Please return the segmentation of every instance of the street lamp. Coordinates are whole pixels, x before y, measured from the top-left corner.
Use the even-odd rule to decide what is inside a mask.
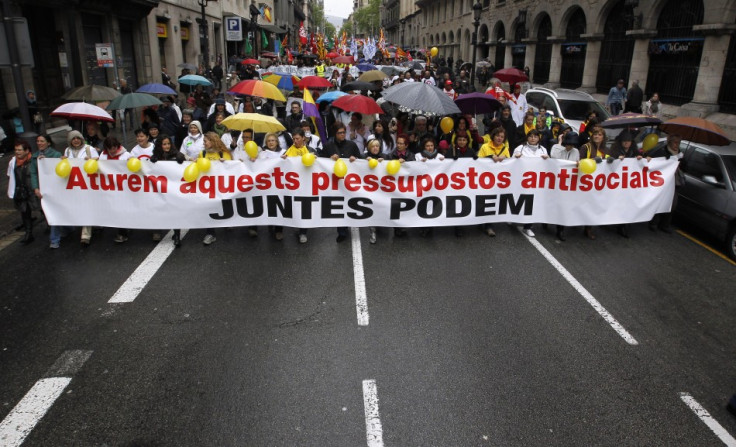
[[[482,9],[482,4],[481,6],[480,0],[476,0],[476,2],[473,6],[473,21],[474,31],[472,39],[472,43],[473,51],[471,71],[470,78],[470,83],[474,92],[475,86],[474,82],[475,78],[475,70],[477,50],[478,28],[479,28]]]
[[[198,3],[201,8],[201,16],[200,31],[203,35],[204,45],[203,55],[205,71],[206,72],[209,67],[209,45],[208,26],[206,20],[205,9],[209,2],[215,2],[218,0],[198,0]]]

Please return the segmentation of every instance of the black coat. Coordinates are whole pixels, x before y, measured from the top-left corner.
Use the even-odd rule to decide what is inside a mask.
[[[329,158],[336,153],[341,158],[348,158],[350,157],[361,158],[360,150],[356,144],[349,140],[346,139],[341,142],[339,142],[332,140],[327,143],[324,147],[322,156]]]

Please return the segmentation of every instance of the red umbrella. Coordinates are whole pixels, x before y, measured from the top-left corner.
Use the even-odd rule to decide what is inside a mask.
[[[669,134],[678,134],[685,140],[697,143],[711,145],[717,145],[721,146],[730,144],[730,140],[719,126],[709,121],[695,117],[679,117],[667,121],[659,125],[659,129]]]
[[[277,59],[278,57],[278,55],[272,52],[264,52],[260,55],[263,57],[271,59]]]
[[[502,81],[511,84],[528,81],[528,77],[525,72],[516,68],[505,68],[494,72],[493,76]]]
[[[306,76],[296,84],[301,89],[305,88],[312,89],[320,89],[333,87],[330,81],[322,77],[318,76]]]
[[[383,114],[384,112],[376,102],[376,101],[369,97],[361,95],[345,95],[335,100],[332,104],[333,107],[337,107],[346,111],[362,113],[363,114]]]
[[[355,62],[353,56],[339,56],[331,60],[335,63],[349,64],[353,64]]]
[[[326,57],[331,59],[339,57],[339,54],[335,52],[330,52],[328,53],[327,53]]]
[[[241,63],[241,64],[246,65],[260,65],[260,61],[256,60],[257,59],[247,58],[249,59],[244,59]]]

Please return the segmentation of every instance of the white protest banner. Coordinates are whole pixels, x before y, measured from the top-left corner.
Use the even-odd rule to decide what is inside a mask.
[[[549,159],[508,159],[496,164],[490,159],[435,160],[403,163],[397,176],[386,174],[387,160],[371,170],[366,160],[346,161],[348,172],[343,179],[333,175],[335,161],[319,157],[311,167],[304,166],[300,157],[247,161],[213,162],[208,172],[200,174],[196,181],[187,182],[181,177],[188,163],[142,161],[142,170],[133,174],[122,161],[99,161],[99,172],[89,175],[81,168],[85,160],[69,160],[73,169],[66,179],[54,173],[58,159],[38,160],[43,209],[50,225],[93,225],[126,228],[203,228],[257,225],[282,225],[295,227],[376,226],[420,227],[476,224],[490,222],[544,223],[566,225],[606,225],[650,220],[655,213],[670,211],[673,196],[676,161],[663,159],[641,160],[630,159],[599,164],[593,174],[579,174],[574,162]]]

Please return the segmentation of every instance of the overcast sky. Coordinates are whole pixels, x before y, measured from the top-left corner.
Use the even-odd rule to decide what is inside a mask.
[[[343,18],[347,18],[352,12],[352,8],[353,2],[350,0],[324,0],[325,15],[330,15],[337,16]]]

